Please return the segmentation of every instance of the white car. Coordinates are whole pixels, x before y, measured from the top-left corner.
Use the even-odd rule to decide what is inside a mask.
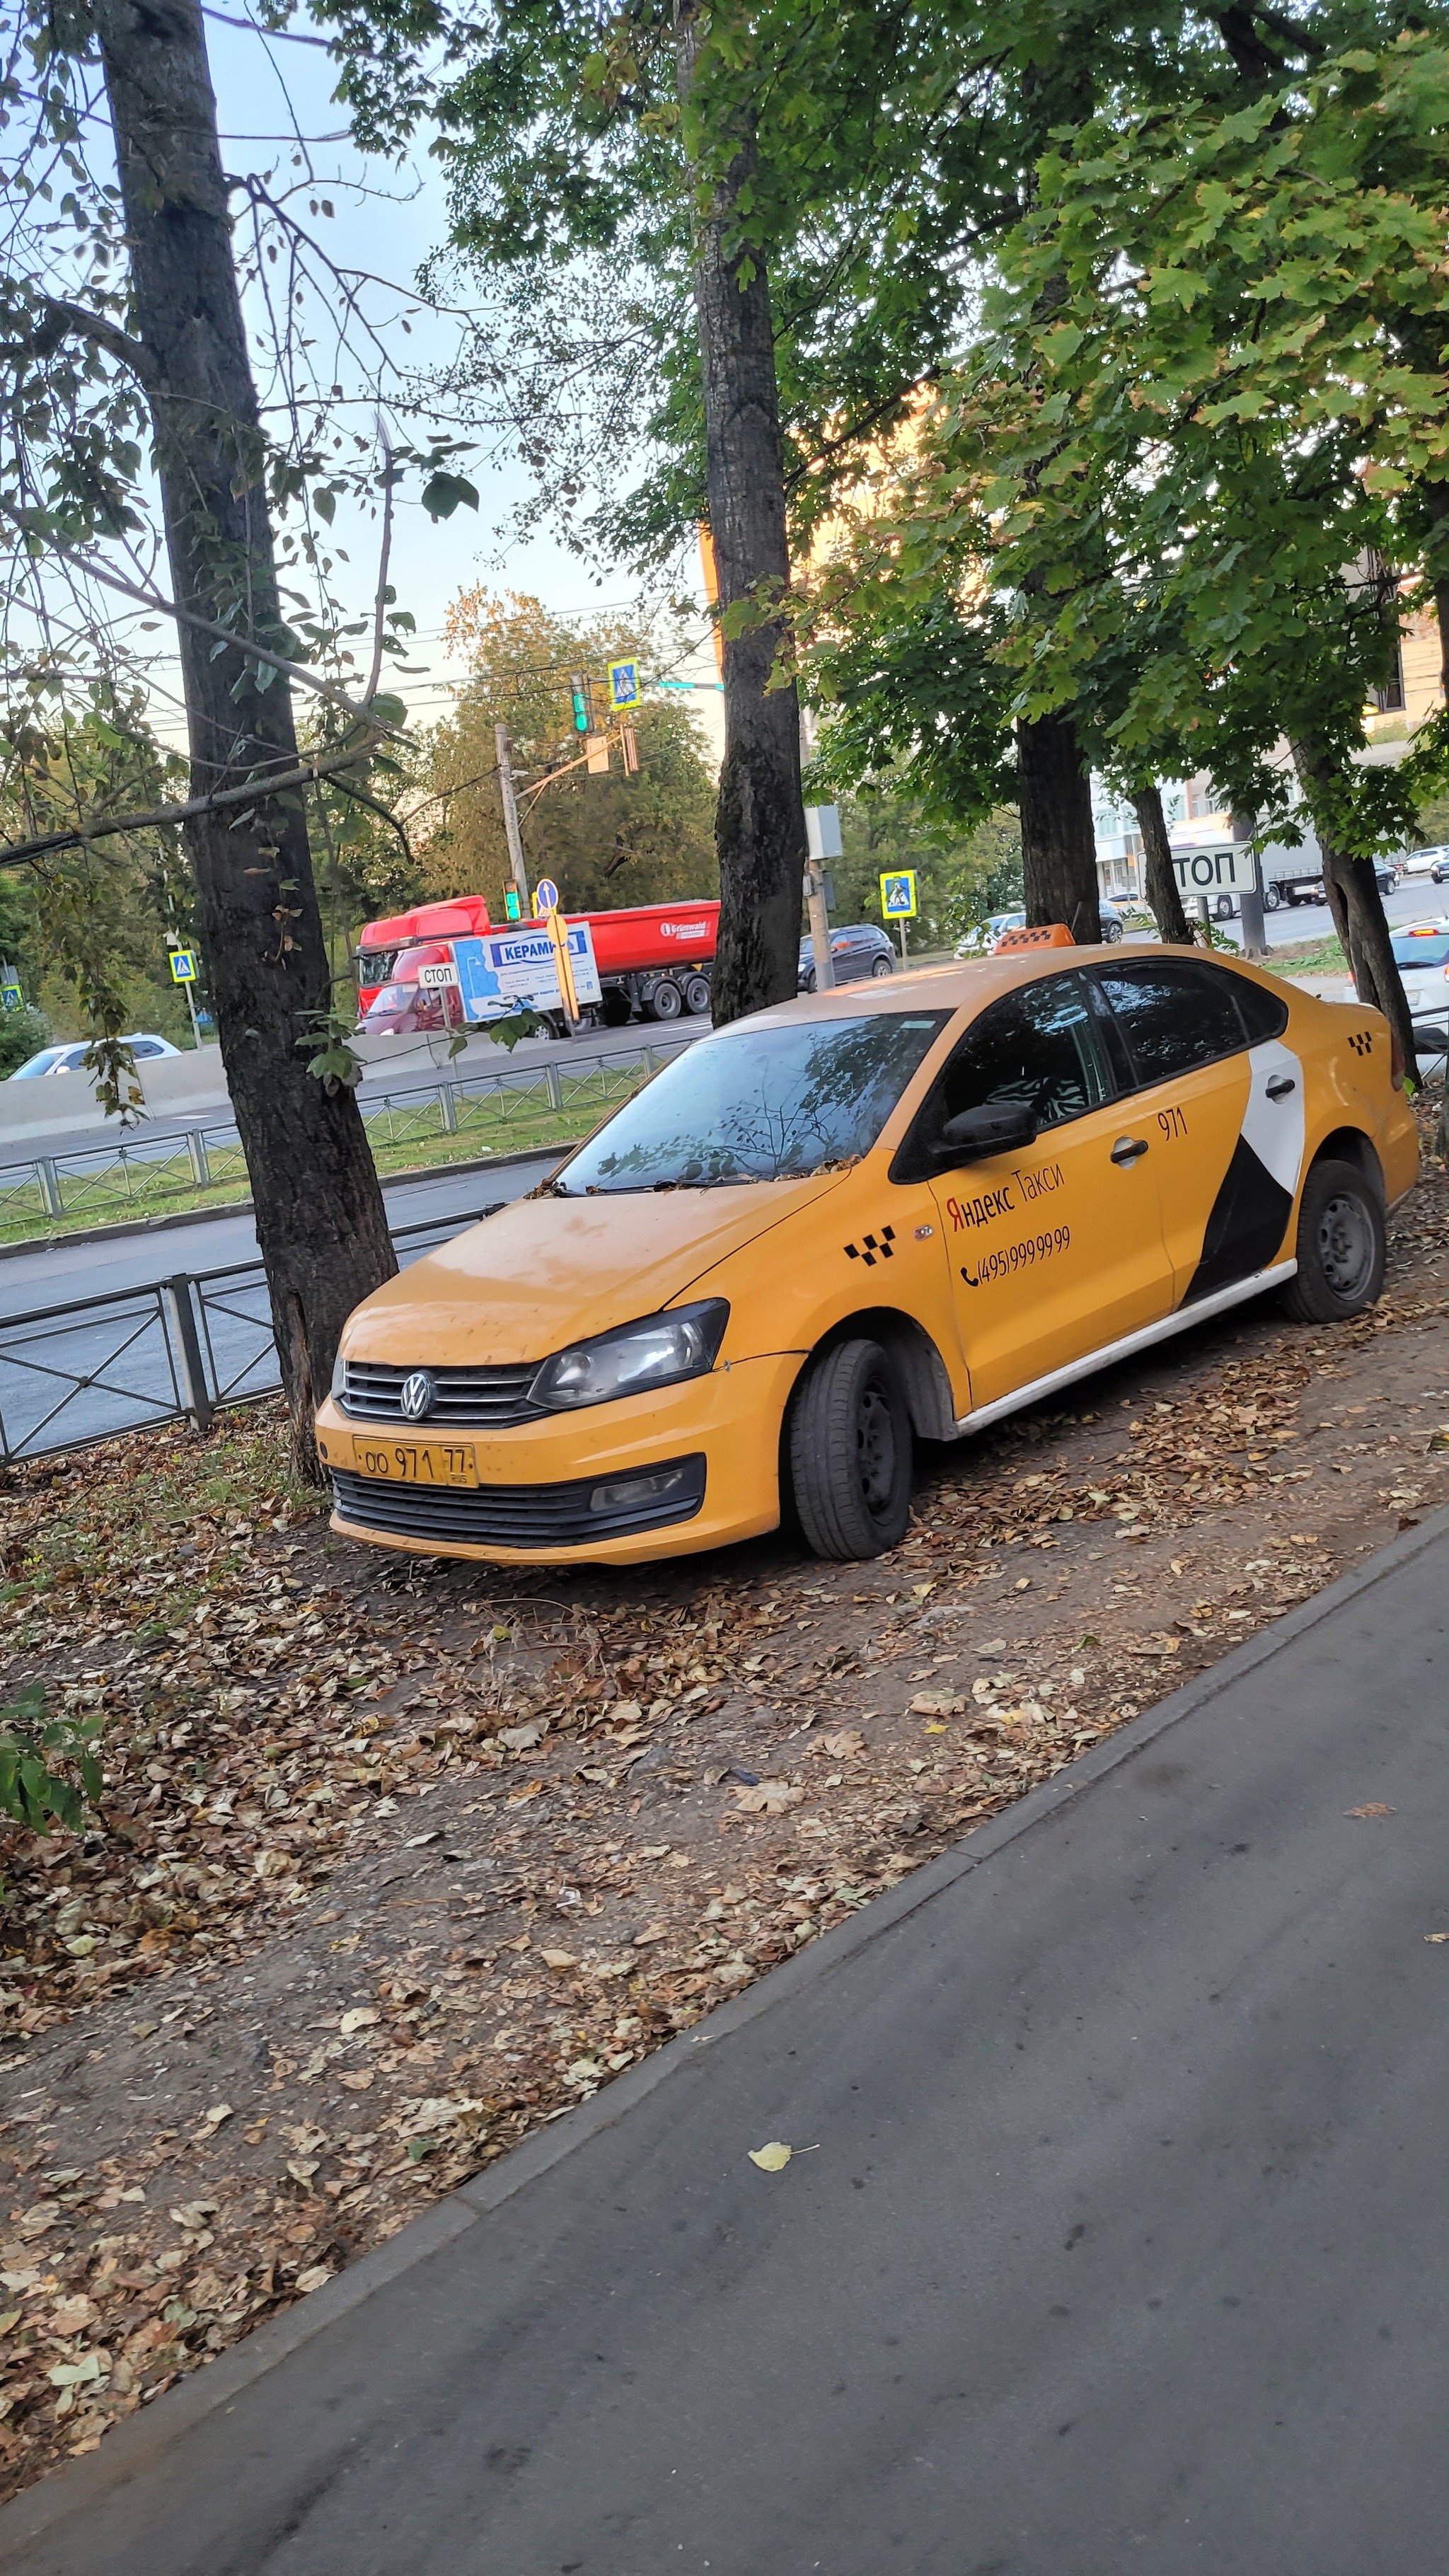
[[[15,1069],[10,1079],[32,1078],[83,1070],[91,1041],[86,1040],[55,1045],[44,1049]],[[174,1044],[153,1033],[133,1033],[118,1042],[131,1049],[135,1061],[162,1056],[177,1056],[181,1051]]]
[[[1393,929],[1392,947],[1414,1024],[1421,1062],[1431,1062],[1449,1052],[1449,917]]]
[[[1437,845],[1407,854],[1397,863],[1403,878],[1427,876],[1438,880],[1437,870],[1449,864],[1449,845]]]

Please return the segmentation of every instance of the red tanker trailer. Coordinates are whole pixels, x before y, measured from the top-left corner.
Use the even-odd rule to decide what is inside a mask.
[[[568,922],[589,924],[602,988],[601,1002],[586,1016],[608,1026],[623,1026],[635,1015],[666,1023],[686,1013],[707,1014],[710,1007],[710,971],[716,947],[719,901],[712,899],[683,904],[649,905],[604,912],[567,914]],[[420,906],[409,912],[365,926],[358,951],[359,1001],[365,1019],[382,992],[388,997],[375,1022],[398,1034],[456,1018],[456,997],[419,991],[419,967],[451,960],[451,939],[481,935],[492,927],[483,898],[462,897]]]

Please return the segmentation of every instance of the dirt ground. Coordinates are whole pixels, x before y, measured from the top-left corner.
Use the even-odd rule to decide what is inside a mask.
[[[282,1489],[276,1417],[233,1417],[203,1442],[157,1433],[0,1482],[0,1697],[30,1678],[103,1721],[104,1813],[86,1837],[0,1834],[0,2492],[12,2492],[404,2223],[418,2208],[595,2089],[1449,1496],[1449,1184],[1432,1164],[1395,1221],[1386,1299],[1351,1327],[1297,1328],[1266,1305],[1202,1328],[984,1440],[924,1459],[908,1541],[869,1567],[822,1567],[785,1536],[645,1571],[505,1575],[364,1551],[329,1535],[315,1498]]]

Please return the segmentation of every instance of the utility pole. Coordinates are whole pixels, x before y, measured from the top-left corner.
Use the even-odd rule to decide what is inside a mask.
[[[495,727],[495,744],[505,827],[513,877],[519,896],[522,920],[531,918],[531,901],[524,860],[512,769],[509,737],[506,725],[500,721]]]
[[[841,855],[838,808],[806,807],[807,856],[802,885],[809,922],[816,992],[834,989],[835,983],[825,888],[824,861],[827,855]],[[813,752],[812,727],[808,710],[800,708],[800,746],[802,767],[807,764]]]

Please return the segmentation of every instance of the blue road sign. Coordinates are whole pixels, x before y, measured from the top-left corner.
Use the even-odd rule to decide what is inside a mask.
[[[541,878],[534,889],[534,906],[536,915],[541,916],[558,908],[559,900],[559,890],[555,882],[548,878]]]

